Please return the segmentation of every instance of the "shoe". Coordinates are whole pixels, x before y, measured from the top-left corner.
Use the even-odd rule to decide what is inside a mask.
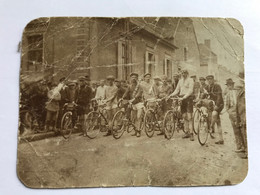
[[[139,132],[137,132],[136,137],[140,137],[141,135],[141,133]]]
[[[190,135],[190,141],[194,141],[194,137],[192,132]]]
[[[103,135],[105,136],[109,136],[112,135],[111,131],[108,131],[107,134]]]
[[[237,153],[244,153],[245,151],[246,150],[242,148],[234,151]]]
[[[182,137],[183,139],[188,138],[190,138],[190,134],[186,133],[188,134],[186,134]]]
[[[216,141],[215,144],[222,145],[224,144],[224,141],[222,140],[218,141]]]
[[[161,132],[157,134],[158,136],[163,135],[165,134],[162,132]]]

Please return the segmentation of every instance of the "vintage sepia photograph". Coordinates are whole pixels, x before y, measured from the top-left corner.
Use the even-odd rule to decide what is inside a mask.
[[[20,77],[20,98],[17,157],[17,175],[22,183],[29,188],[62,188],[95,187],[152,186],[172,187],[177,186],[218,186],[239,184],[245,179],[248,169],[248,152],[247,148],[244,61],[244,32],[242,26],[238,20],[230,18],[150,17],[129,17],[125,18],[107,17],[47,17],[33,20],[26,25],[19,46],[21,56]]]

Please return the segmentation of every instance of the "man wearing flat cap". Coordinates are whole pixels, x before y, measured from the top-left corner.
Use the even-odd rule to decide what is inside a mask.
[[[78,110],[77,110],[83,133],[83,136],[86,136],[86,130],[85,132],[84,122],[85,118],[88,113],[90,109],[89,106],[90,106],[90,102],[92,95],[92,89],[87,85],[86,84],[86,77],[82,76],[81,75],[78,79],[79,83],[78,94],[78,98],[77,102],[78,106]]]
[[[112,134],[111,130],[112,128],[112,120],[117,108],[117,92],[118,88],[116,87],[114,83],[115,77],[111,75],[110,75],[108,76],[107,77],[107,85],[105,89],[104,100],[106,103],[107,117],[109,128],[109,129],[106,135],[105,136],[113,135]]]
[[[222,111],[224,107],[224,103],[222,95],[222,90],[220,85],[216,83],[215,84],[214,76],[212,75],[208,75],[206,78],[208,82],[208,87],[207,85],[206,89],[209,95],[209,99],[214,101],[215,103],[215,105],[212,112],[211,110],[209,113],[209,117],[211,118],[211,123],[210,127],[212,128],[213,132],[215,131],[214,126],[215,128],[215,123],[217,124],[218,134],[218,141],[215,142],[215,144],[224,144],[223,136],[222,131],[220,116],[219,115],[221,111]]]
[[[144,106],[142,102],[142,100],[143,90],[138,81],[138,74],[136,73],[131,73],[130,76],[130,83],[126,90],[126,91],[123,96],[122,99],[129,100],[133,103],[133,108],[132,112],[128,107],[126,109],[127,117],[130,118],[132,114],[132,120],[136,125],[135,133],[133,136],[141,137],[141,126],[142,116],[144,112]]]
[[[144,73],[144,82],[143,80],[140,84],[143,91],[143,98],[146,100],[152,98],[154,98],[155,95],[153,89],[153,83],[151,81],[151,75],[150,73],[146,73],[145,75]]]
[[[179,99],[182,101],[181,107],[181,111],[183,116],[184,122],[184,128],[187,130],[184,132],[188,132],[182,137],[185,138],[190,138],[191,141],[194,141],[193,130],[192,120],[193,108],[193,97],[194,83],[193,79],[188,77],[188,72],[187,70],[183,70],[182,73],[182,78],[180,79],[176,88],[172,94],[169,95],[172,96],[177,96],[177,95],[182,98]]]
[[[240,156],[241,158],[246,159],[248,154],[247,147],[247,141],[246,118],[246,114],[245,95],[245,88],[244,75],[244,71],[240,71],[242,72],[239,72],[239,78],[238,82],[235,87],[235,90],[237,90],[237,103],[236,107],[237,115],[237,126],[242,136],[242,140],[241,141],[242,145],[245,150],[244,153],[241,149],[239,152],[241,153]]]
[[[200,83],[198,84],[200,85],[199,88],[199,93],[197,97],[196,96],[196,101],[199,99],[205,99],[207,95],[208,92],[206,90],[207,85],[206,83],[206,79],[204,77],[200,77],[199,80]]]

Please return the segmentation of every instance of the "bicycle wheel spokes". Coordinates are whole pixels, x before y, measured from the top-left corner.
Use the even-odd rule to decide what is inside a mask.
[[[150,138],[152,137],[154,133],[156,120],[155,121],[154,111],[151,109],[150,109],[146,111],[144,118],[144,127],[146,135]]]
[[[206,143],[208,136],[209,133],[208,126],[207,118],[205,116],[201,115],[199,120],[198,131],[198,140],[201,145],[204,145]]]
[[[61,129],[60,131],[62,135],[65,139],[68,139],[69,138],[71,134],[73,129],[72,120],[72,113],[70,112],[66,112],[63,116],[61,122]]]
[[[89,113],[86,118],[84,127],[86,131],[86,135],[91,139],[93,139],[99,134],[100,130],[100,126],[99,113],[95,111],[93,111]]]
[[[115,139],[119,139],[123,134],[125,130],[126,123],[128,122],[128,119],[127,119],[124,111],[121,110],[117,112],[116,113],[113,118],[112,123],[112,132],[113,136]]]
[[[174,114],[174,112],[170,110],[171,111],[168,111],[165,115],[163,123],[163,125],[165,136],[167,139],[171,139],[174,133],[175,129],[176,122]]]
[[[198,109],[196,109],[193,115],[193,121],[192,119],[193,125],[193,131],[197,136],[198,132],[199,124],[200,113]]]

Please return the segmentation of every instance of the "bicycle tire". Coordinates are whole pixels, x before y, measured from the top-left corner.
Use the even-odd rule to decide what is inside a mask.
[[[87,116],[85,120],[84,126],[87,137],[90,137],[88,138],[93,139],[97,137],[97,136],[100,132],[100,125],[101,127],[99,113],[96,111],[91,111]]]
[[[154,114],[154,110],[153,109],[149,109],[145,112],[144,119],[144,129],[146,134],[149,138],[153,137],[155,131],[155,127],[156,119]]]
[[[207,141],[209,133],[207,118],[205,116],[201,115],[199,121],[198,135],[198,139],[199,143],[203,146]]]
[[[74,126],[73,128],[72,119],[72,112],[70,111],[66,112],[65,112],[63,116],[61,121],[61,125],[60,128],[61,126],[60,132],[62,136],[66,139],[69,139],[72,133]]]
[[[125,130],[125,112],[121,110],[120,110],[118,111],[117,111],[113,117],[112,122],[112,134],[115,139],[120,139],[123,134]]]
[[[194,113],[193,112],[192,125],[193,131],[196,136],[198,133],[198,125],[199,121],[200,113],[199,109],[196,109]]]
[[[165,137],[166,139],[170,140],[172,137],[174,133],[175,129],[176,122],[175,115],[173,110],[168,110],[170,111],[167,111],[164,117],[163,124],[164,131]]]

